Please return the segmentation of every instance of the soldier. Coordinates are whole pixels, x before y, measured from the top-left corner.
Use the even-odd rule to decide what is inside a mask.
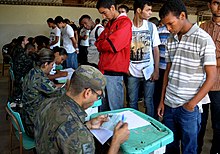
[[[25,48],[28,43],[28,38],[25,36],[19,36],[17,40],[17,44],[14,48],[14,54],[12,58],[13,63],[12,68],[14,73],[15,79],[15,84],[14,82],[15,88],[12,98],[13,100],[20,99],[21,99],[22,91],[22,80],[25,76],[33,67],[33,62],[30,56],[25,50]]]
[[[103,122],[107,120],[107,116],[102,115],[89,121],[85,122],[86,113],[84,110],[92,106],[94,102],[102,97],[104,89],[106,84],[106,80],[102,73],[95,68],[91,66],[85,65],[81,65],[74,73],[71,81],[69,90],[67,91],[65,95],[59,98],[53,98],[45,100],[41,105],[35,122],[35,133],[36,147],[37,153],[87,153],[91,154],[95,153],[95,149],[93,137],[89,130],[92,129],[98,129]],[[114,154],[118,152],[120,146],[129,136],[129,132],[127,123],[119,122],[115,128],[114,133],[109,151],[109,153]]]
[[[38,54],[34,54],[36,59],[35,64],[36,66],[30,70],[28,74],[25,77],[23,83],[23,91],[22,100],[23,106],[22,117],[27,134],[31,137],[35,136],[34,135],[33,126],[34,128],[33,123],[35,119],[36,113],[40,104],[41,104],[44,99],[52,97],[59,96],[65,92],[65,89],[55,85],[52,81],[50,81],[47,75],[48,75],[51,70],[54,63],[54,54],[51,50],[44,48],[40,50]]]

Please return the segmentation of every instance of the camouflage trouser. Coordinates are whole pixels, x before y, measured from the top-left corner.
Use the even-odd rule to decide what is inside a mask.
[[[31,121],[27,112],[23,109],[22,110],[22,117],[21,115],[22,119],[22,120],[24,127],[26,133],[29,137],[34,138],[34,125]]]

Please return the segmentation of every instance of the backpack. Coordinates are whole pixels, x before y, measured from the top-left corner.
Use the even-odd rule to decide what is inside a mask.
[[[98,29],[102,27],[103,26],[98,26],[95,31],[95,38],[97,41],[98,37]]]
[[[148,26],[150,33],[151,37],[151,41],[152,41],[153,29],[153,23],[149,21],[148,22]]]
[[[153,23],[149,21],[148,22],[148,26],[150,34],[151,40],[152,52],[153,50],[153,41],[152,37],[153,33]],[[154,52],[153,51],[153,53],[154,53]]]

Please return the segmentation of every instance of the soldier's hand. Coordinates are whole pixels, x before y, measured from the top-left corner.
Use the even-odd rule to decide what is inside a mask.
[[[97,117],[92,119],[86,123],[86,124],[89,129],[99,129],[103,122],[109,121],[108,120],[108,115],[101,115]]]
[[[59,77],[66,77],[68,74],[68,72],[64,71],[59,71],[58,70],[57,75],[59,75]]]
[[[113,134],[112,144],[119,144],[119,145],[123,143],[127,140],[128,140],[130,133],[129,129],[128,128],[128,123],[123,123],[120,121],[116,126],[114,130],[114,136]]]

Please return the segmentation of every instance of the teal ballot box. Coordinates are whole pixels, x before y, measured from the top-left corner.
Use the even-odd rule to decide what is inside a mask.
[[[101,126],[102,134],[102,135],[107,136],[112,136],[113,134],[113,129],[111,127],[111,125],[115,126],[118,122],[120,120],[121,120],[128,123],[128,128],[130,131],[130,135],[128,140],[121,145],[120,149],[121,153],[126,154],[138,154],[163,153],[165,152],[154,152],[161,148],[164,148],[165,146],[173,141],[173,132],[160,122],[145,114],[141,112],[134,109],[129,108],[125,108],[123,109],[115,110],[111,111],[95,113],[96,114],[91,115],[91,119],[100,115],[107,114],[111,117],[107,123],[109,124],[107,124],[103,123],[103,129]],[[96,138],[103,144],[106,141],[101,141],[99,140],[99,134],[100,136],[99,130],[95,130],[95,132],[91,131]],[[102,130],[106,130],[106,134],[102,132],[104,131]],[[103,136],[100,137],[101,138],[103,138]],[[112,131],[112,133],[108,133],[111,132]]]

